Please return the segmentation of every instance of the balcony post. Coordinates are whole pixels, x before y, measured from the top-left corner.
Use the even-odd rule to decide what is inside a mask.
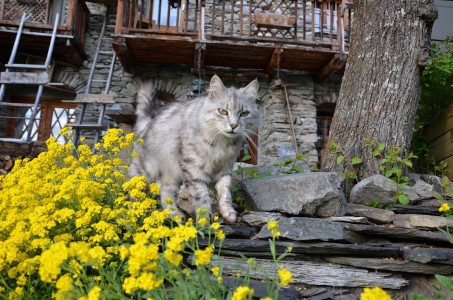
[[[77,1],[75,0],[68,0],[68,9],[66,19],[64,23],[67,27],[68,28],[73,28],[74,18],[74,13],[78,10],[76,9],[77,5]]]
[[[123,26],[124,18],[124,0],[118,0],[117,12],[116,19],[115,34],[121,34],[121,30]]]

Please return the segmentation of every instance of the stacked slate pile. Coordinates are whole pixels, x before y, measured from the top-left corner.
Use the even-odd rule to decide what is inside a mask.
[[[242,214],[240,222],[233,226],[223,226],[228,238],[222,242],[223,272],[233,276],[248,270],[247,262],[239,254],[255,258],[256,267],[250,273],[258,281],[272,274],[274,267],[268,241],[272,236],[266,225],[269,220],[278,220],[280,236],[277,241],[277,252],[282,253],[291,246],[291,254],[278,263],[293,273],[294,282],[291,289],[283,290],[280,299],[358,299],[363,287],[379,286],[387,291],[395,299],[409,299],[412,292],[435,298],[438,282],[434,279],[434,274],[453,275],[453,247],[448,238],[441,230],[453,229],[453,220],[440,215],[439,208],[443,202],[432,197],[434,191],[441,192],[441,179],[433,176],[410,175],[411,183],[404,190],[410,201],[409,205],[394,204],[397,188],[391,180],[379,175],[365,179],[353,188],[348,199],[343,195],[344,179],[337,173],[310,172],[290,175],[279,175],[242,181],[242,188],[246,194],[248,210]],[[369,207],[370,203],[384,208]]]

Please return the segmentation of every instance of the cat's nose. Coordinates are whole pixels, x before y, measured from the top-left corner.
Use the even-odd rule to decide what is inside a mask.
[[[230,124],[231,129],[235,130],[233,129],[237,128],[238,125],[235,123],[230,123]]]

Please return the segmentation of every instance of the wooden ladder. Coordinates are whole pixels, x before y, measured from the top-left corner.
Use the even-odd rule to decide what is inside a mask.
[[[23,136],[10,138],[0,138],[0,142],[10,142],[22,144],[31,144],[33,136],[33,128],[36,120],[38,120],[37,115],[40,108],[44,86],[50,82],[48,71],[51,67],[51,60],[56,40],[59,21],[59,14],[56,14],[55,21],[47,54],[44,64],[23,64],[15,63],[16,58],[25,23],[31,15],[24,13],[19,26],[8,63],[5,65],[6,70],[0,73],[0,106],[5,107],[27,107],[31,108],[30,116],[19,117],[9,116],[0,116],[0,119],[22,119],[29,122],[25,129],[27,133],[24,140]],[[5,92],[8,84],[35,85],[39,87],[33,104],[7,102],[5,99]],[[40,69],[43,72],[35,72]]]
[[[111,38],[105,36],[105,33],[109,16],[109,12],[107,8],[99,38],[97,41],[97,45],[85,91],[85,93],[77,96],[75,100],[65,101],[79,104],[81,107],[77,122],[66,124],[74,129],[74,143],[77,147],[80,141],[80,135],[82,131],[87,132],[95,132],[93,147],[94,151],[94,145],[99,142],[102,132],[106,127],[104,124],[105,113],[107,105],[114,104],[113,95],[109,94],[112,77],[116,60],[116,54],[113,50],[105,51],[101,50],[104,41],[111,40]],[[98,65],[99,54],[107,55],[111,55],[111,60],[107,79],[94,79],[97,69],[106,67],[103,65]],[[85,119],[88,105],[94,105],[98,106],[98,113],[97,122],[87,121]],[[104,83],[103,94],[95,94],[91,93],[92,85],[95,82]]]

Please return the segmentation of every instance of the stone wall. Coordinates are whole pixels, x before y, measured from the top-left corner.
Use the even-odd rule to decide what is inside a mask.
[[[317,111],[316,106],[325,103],[334,103],[338,94],[340,83],[338,79],[330,81],[321,85],[315,84],[312,74],[302,72],[296,73],[286,73],[281,71],[280,76],[284,84],[288,84],[287,92],[293,119],[298,148],[306,157],[310,165],[318,162],[318,156],[315,145],[318,138],[317,133],[316,117]],[[114,98],[121,108],[132,109],[139,81],[154,80],[158,89],[172,95],[176,101],[187,101],[193,98],[193,85],[196,78],[191,73],[190,66],[178,66],[150,65],[138,67],[134,74],[125,73],[120,64],[116,61],[110,92],[114,94]],[[285,100],[281,89],[275,87],[274,80],[260,80],[260,97],[261,119],[259,133],[259,148],[258,159],[259,163],[266,163],[279,160],[293,150],[292,136],[287,114]],[[79,93],[84,93],[96,47],[96,41],[99,36],[104,14],[103,6],[90,6],[91,13],[86,38],[85,50],[88,56],[83,68],[78,68],[67,66],[59,66],[54,77],[54,81],[64,83],[73,88]],[[97,79],[106,79],[111,60],[109,56],[101,56],[98,65],[103,65],[95,77]],[[228,78],[222,78],[226,86],[244,87],[251,80],[228,75]],[[103,83],[93,83],[91,93],[98,93],[102,92]],[[210,78],[205,78],[203,87],[205,92]],[[108,26],[109,33],[113,33],[113,26]],[[114,25],[114,14],[109,24]],[[105,49],[111,48],[111,44],[106,43]],[[94,110],[92,117],[96,115]]]

